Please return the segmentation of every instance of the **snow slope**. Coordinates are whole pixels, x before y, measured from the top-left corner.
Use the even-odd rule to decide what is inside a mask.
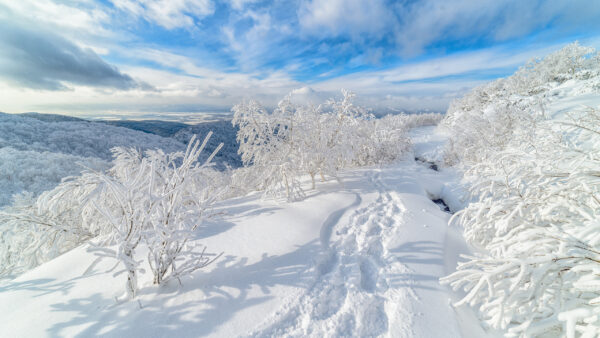
[[[14,194],[29,192],[35,197],[44,191],[51,190],[66,177],[79,175],[86,168],[103,171],[108,168],[112,159],[111,147],[124,146],[142,149],[163,149],[166,153],[184,150],[192,135],[197,134],[202,138],[210,131],[214,132],[207,146],[206,153],[210,154],[221,142],[224,146],[214,159],[217,168],[221,170],[228,166],[241,167],[241,160],[237,152],[239,145],[236,140],[237,129],[233,127],[230,120],[219,120],[190,125],[176,122],[160,121],[106,121],[94,122],[61,115],[29,113],[16,115],[0,113],[0,207],[10,205]]]
[[[437,280],[453,269],[458,251],[466,250],[459,235],[448,232],[447,221],[449,216],[430,200],[456,194],[455,175],[448,171],[437,172],[422,164],[409,159],[392,166],[348,171],[342,175],[343,185],[336,182],[321,183],[304,201],[286,204],[261,200],[257,194],[220,202],[216,211],[222,216],[212,219],[198,234],[198,239],[213,252],[224,252],[223,256],[206,270],[197,272],[192,278],[158,289],[151,285],[151,275],[143,275],[140,280],[141,290],[136,301],[119,301],[125,281],[123,274],[114,277],[113,260],[96,261],[85,245],[0,285],[0,304],[11,304],[0,308],[0,337],[40,336],[67,336],[146,337],[169,336],[187,337],[206,336],[315,336],[459,337],[467,333],[475,337],[482,334],[473,318],[466,314],[457,314],[449,304],[450,294]],[[425,151],[414,156],[426,157]],[[422,144],[415,149],[429,149]]]
[[[107,169],[112,158],[111,148],[117,146],[126,146],[147,149],[159,148],[169,152],[184,150],[186,145],[173,139],[96,122],[91,122],[59,115],[28,114],[16,115],[0,113],[0,207],[10,204],[13,194],[29,191],[35,196],[58,185],[64,177],[78,175],[87,167],[96,170]]]

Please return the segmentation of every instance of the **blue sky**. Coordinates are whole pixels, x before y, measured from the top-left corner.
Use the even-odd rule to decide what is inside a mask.
[[[256,98],[271,106],[285,94],[293,91],[297,96],[315,100],[335,95],[342,88],[356,91],[360,103],[381,112],[405,110],[445,110],[449,101],[476,85],[511,73],[530,58],[542,56],[574,40],[595,47],[600,43],[600,2],[579,0],[515,1],[489,0],[416,0],[398,1],[376,0],[296,0],[292,1],[230,0],[0,0],[0,111],[15,113],[26,111],[90,115],[130,115],[228,111],[232,105],[246,98]]]

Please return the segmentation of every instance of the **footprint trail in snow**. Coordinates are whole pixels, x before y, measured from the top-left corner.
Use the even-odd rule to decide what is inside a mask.
[[[415,331],[414,322],[420,311],[412,305],[419,302],[421,298],[415,290],[416,282],[410,278],[399,280],[403,276],[414,276],[419,275],[393,251],[406,230],[406,220],[411,218],[413,213],[407,209],[399,193],[387,187],[379,171],[368,171],[369,181],[376,192],[376,198],[365,206],[358,192],[353,204],[332,214],[321,230],[321,242],[324,252],[318,261],[315,282],[303,295],[285,305],[272,317],[267,319],[251,336],[263,337],[270,336],[307,336],[320,337],[343,336],[387,336],[410,337],[420,334],[421,330]],[[451,327],[446,333],[452,336],[454,331]]]

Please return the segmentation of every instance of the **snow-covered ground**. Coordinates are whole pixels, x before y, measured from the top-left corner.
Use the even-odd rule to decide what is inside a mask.
[[[156,336],[307,336],[480,337],[484,335],[472,313],[455,311],[449,303],[456,298],[439,283],[439,278],[453,271],[459,253],[467,250],[459,232],[447,226],[449,215],[431,200],[443,198],[452,209],[460,208],[460,191],[453,171],[433,171],[428,163],[409,159],[391,166],[352,170],[342,173],[343,183],[323,182],[302,201],[291,203],[262,200],[258,194],[220,202],[215,210],[220,216],[212,219],[198,233],[198,240],[207,245],[210,252],[224,252],[223,256],[205,270],[197,272],[193,276],[158,289],[151,285],[150,273],[141,276],[139,297],[132,301],[120,301],[126,275],[114,276],[113,260],[98,261],[85,244],[12,280],[0,283],[0,337],[65,336],[149,337]],[[416,158],[432,162],[437,161],[444,138],[430,126],[412,131]]]

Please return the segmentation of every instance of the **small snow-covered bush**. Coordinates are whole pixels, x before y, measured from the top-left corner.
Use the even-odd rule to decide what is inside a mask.
[[[239,173],[256,175],[256,182],[260,189],[275,193],[283,190],[288,198],[292,198],[301,192],[297,179],[300,174],[301,170],[295,163],[301,160],[297,142],[297,128],[295,111],[289,111],[288,99],[280,102],[279,107],[270,114],[258,103],[254,101],[247,102],[236,105],[233,109],[234,113],[233,124],[240,127],[237,138],[240,145],[239,152],[245,165],[251,164],[253,173],[246,170]]]
[[[128,274],[127,290],[131,297],[135,295],[140,261],[134,253],[141,243],[149,248],[148,260],[156,284],[162,284],[172,278],[178,278],[208,264],[214,260],[198,249],[192,235],[201,225],[206,210],[220,195],[226,181],[222,174],[212,169],[212,160],[220,146],[204,161],[199,163],[198,158],[210,137],[210,132],[202,144],[193,140],[189,143],[186,153],[178,152],[166,154],[159,150],[148,151],[144,154],[133,148],[114,148],[113,166],[104,173],[89,170],[80,176],[68,178],[54,189],[44,193],[35,200],[30,194],[18,197],[14,205],[3,210],[1,216],[0,256],[2,260],[0,275],[12,275],[37,265],[94,238],[96,242],[95,246],[100,255],[119,258]],[[110,245],[116,245],[116,250],[109,249]]]
[[[588,332],[593,337],[600,333],[599,311],[600,289],[600,170],[600,133],[593,140],[583,133],[579,136],[586,140],[586,151],[571,144],[556,143],[552,150],[547,149],[536,155],[505,151],[487,169],[487,173],[478,170],[479,180],[473,178],[475,193],[481,197],[456,215],[457,221],[465,228],[465,237],[473,244],[484,250],[484,254],[472,258],[458,266],[458,271],[445,279],[455,288],[467,290],[467,295],[459,304],[478,305],[485,321],[493,328],[508,329],[509,334],[531,336],[553,330],[569,334]]]
[[[86,202],[85,197],[97,189],[100,182],[95,176],[89,173],[85,173],[81,176],[67,178],[54,189],[43,193],[35,199],[32,193],[19,194],[15,196],[13,204],[0,210],[0,277],[18,274],[36,266],[72,249],[90,239],[100,235],[107,234],[110,230],[105,223],[98,222],[100,214]]]
[[[412,128],[429,125],[434,125],[439,123],[440,117],[438,113],[436,117],[426,114],[423,115],[415,114],[408,115],[402,114],[396,115],[387,115],[378,119],[374,119],[364,123],[363,132],[365,133],[360,139],[368,144],[358,154],[356,163],[360,165],[367,165],[383,163],[389,163],[399,160],[408,152],[412,145],[406,133]]]
[[[156,284],[163,284],[171,278],[179,278],[211,263],[214,259],[208,258],[203,250],[197,250],[198,244],[193,241],[194,232],[202,222],[203,213],[218,197],[219,191],[210,185],[210,175],[206,175],[206,170],[220,146],[211,155],[203,164],[198,163],[198,158],[211,136],[210,132],[202,144],[192,138],[185,154],[177,153],[165,154],[161,151],[148,151],[144,157],[134,149],[115,149],[117,164],[113,171],[114,175],[97,174],[101,182],[95,195],[89,196],[95,207],[112,227],[108,241],[117,245],[117,250],[102,248],[97,249],[102,255],[115,257],[122,262],[128,275],[126,289],[132,299],[137,289],[137,276],[140,269],[140,261],[136,260],[136,250],[139,244],[144,243],[148,248],[148,262],[154,277],[152,281]]]
[[[452,106],[444,123],[452,128],[450,156],[465,171],[465,179],[475,200],[451,220],[464,228],[466,240],[479,249],[480,253],[459,264],[458,271],[442,280],[454,288],[464,290],[467,295],[456,305],[467,304],[478,308],[483,321],[491,327],[506,330],[507,336],[538,336],[543,334],[594,337],[600,333],[600,187],[600,109],[589,108],[551,117],[544,111],[545,91],[554,84],[542,81],[565,81],[569,79],[586,79],[599,68],[589,49],[572,45],[518,72],[512,77],[475,90]],[[524,73],[541,81],[532,80],[528,90],[523,79]],[[522,87],[512,88],[509,83],[518,81]]]
[[[410,114],[388,115],[389,116],[395,116],[404,121],[404,127],[408,129],[417,127],[428,126],[435,126],[439,124],[443,120],[445,115],[440,113],[419,113],[417,114]]]
[[[572,338],[577,334],[586,337],[597,337],[600,333],[600,275],[600,254],[598,250],[600,229],[598,221],[585,223],[567,228],[532,226],[528,224],[520,225],[507,235],[498,237],[490,244],[489,248],[503,251],[503,255],[485,255],[470,257],[468,261],[459,265],[458,271],[442,280],[452,285],[454,289],[464,289],[467,293],[465,297],[454,305],[467,304],[478,307],[483,316],[483,320],[491,327],[507,330],[507,336],[535,336],[551,333],[556,337],[561,332]]]

